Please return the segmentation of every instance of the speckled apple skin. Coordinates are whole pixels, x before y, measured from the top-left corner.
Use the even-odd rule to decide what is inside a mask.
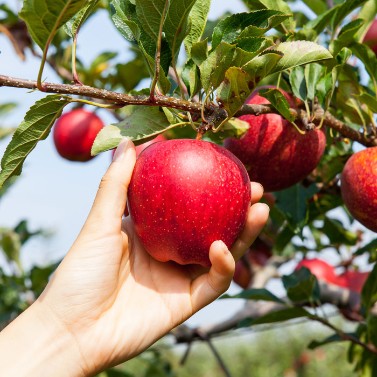
[[[346,206],[353,217],[366,227],[374,232],[377,232],[377,147],[371,147],[358,152],[352,155],[345,165],[341,177],[341,191],[343,200]]]
[[[55,146],[60,156],[71,161],[75,161],[86,162],[93,158],[91,154],[91,148],[96,137],[103,127],[103,122],[96,114],[82,109],[75,109],[64,114],[58,119],[53,129],[53,137]]]
[[[295,127],[278,114],[265,114],[257,116],[247,115],[239,117],[250,124],[249,130],[240,139],[229,138],[224,141],[224,146],[234,154],[243,162],[247,169],[251,181],[255,181],[262,184],[266,192],[277,191],[287,188],[299,182],[307,176],[318,164],[326,146],[326,137],[323,129],[309,131],[304,135],[300,134]],[[251,104],[269,104],[268,100],[256,94],[247,101]],[[288,99],[291,107],[295,107],[294,100],[286,93],[282,91]]]
[[[128,203],[130,215],[135,225],[136,232],[149,254],[158,261],[173,261],[183,265],[190,264],[198,264],[206,267],[210,266],[209,249],[213,241],[221,240],[230,248],[244,227],[251,197],[250,183],[246,170],[240,161],[227,150],[215,144],[203,141],[187,139],[177,139],[154,143],[142,152],[137,160],[128,191]]]

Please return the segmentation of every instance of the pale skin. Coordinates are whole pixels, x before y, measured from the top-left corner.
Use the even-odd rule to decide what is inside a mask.
[[[122,219],[125,206],[127,189],[136,159],[134,145],[128,140],[124,140],[118,147],[112,163],[102,180],[91,211],[78,237],[37,301],[0,333],[1,374],[5,376],[71,377],[92,376],[104,369],[127,360],[140,353],[196,312],[213,301],[228,289],[234,272],[235,260],[239,259],[261,231],[267,221],[269,210],[267,205],[258,202],[263,194],[262,186],[252,182],[252,199],[245,227],[230,252],[222,241],[214,241],[210,248],[209,254],[212,265],[210,269],[157,262],[149,256],[134,233],[133,224],[129,217]]]

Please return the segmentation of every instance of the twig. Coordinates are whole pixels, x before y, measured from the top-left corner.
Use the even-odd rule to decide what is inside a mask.
[[[43,91],[50,93],[67,94],[83,96],[99,99],[115,104],[124,106],[131,105],[159,106],[177,109],[195,114],[201,114],[207,118],[211,115],[221,123],[221,119],[226,119],[227,115],[225,110],[211,102],[207,104],[203,104],[173,97],[158,95],[151,99],[150,96],[140,95],[133,96],[103,89],[96,88],[84,85],[80,86],[76,85],[49,83],[43,82]],[[368,147],[377,146],[377,139],[374,135],[370,136],[355,130],[336,118],[330,112],[325,112],[320,107],[316,107],[313,113],[312,122],[319,126],[322,120],[324,125],[339,132],[344,137],[356,141],[363,145]],[[22,88],[34,90],[38,89],[36,81],[23,79],[0,75],[0,86]],[[242,106],[235,116],[237,117],[248,114],[257,115],[272,113],[279,113],[270,105],[258,105],[250,104]],[[306,112],[302,109],[290,109],[293,116],[298,119],[302,119],[306,117]]]
[[[197,335],[198,335],[200,339],[204,340],[208,345],[210,349],[215,357],[223,372],[226,377],[232,377],[230,372],[228,368],[223,360],[221,356],[216,349],[211,341],[210,337],[206,333],[202,333],[197,331]]]
[[[346,341],[351,341],[351,342],[360,346],[370,352],[377,355],[377,349],[374,345],[361,342],[358,338],[355,337],[344,332],[335,326],[333,325],[324,318],[314,315],[313,315],[309,317],[309,318],[322,324],[331,329],[338,334],[340,338]]]
[[[99,89],[84,85],[82,86],[66,84],[60,84],[44,82],[44,86],[45,92],[51,93],[76,95],[94,98],[125,106],[130,105],[160,106],[165,107],[174,108],[192,113],[196,113],[200,114],[201,110],[201,104],[168,96],[156,96],[153,102],[150,100],[149,96],[141,95],[133,96],[121,93],[109,91],[104,89]],[[29,80],[0,75],[0,86],[5,86],[9,87],[22,88],[33,90],[37,90],[37,82],[33,80]]]

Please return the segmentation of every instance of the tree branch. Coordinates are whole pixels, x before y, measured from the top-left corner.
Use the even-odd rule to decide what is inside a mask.
[[[377,146],[377,138],[374,136],[368,136],[360,132],[355,130],[336,118],[328,111],[325,112],[320,106],[316,106],[313,113],[313,117],[309,120],[313,123],[318,126],[323,119],[323,125],[327,127],[331,128],[340,133],[343,137],[348,138],[368,147]],[[238,117],[244,115],[258,115],[272,113],[278,114],[278,111],[271,105],[259,105],[250,104],[246,105],[243,105],[239,111],[233,116]],[[295,110],[291,108],[290,111],[295,118],[302,121],[308,119],[306,111],[302,109]]]
[[[124,106],[129,105],[135,105],[158,106],[174,108],[192,113],[196,113],[200,114],[201,110],[201,105],[198,103],[188,101],[172,97],[164,96],[156,96],[151,100],[149,96],[141,95],[132,96],[130,95],[96,88],[84,85],[80,85],[60,84],[43,82],[44,92],[60,94],[66,94],[84,96],[103,100],[115,104]],[[38,89],[36,81],[10,77],[2,75],[0,75],[0,86],[30,89],[34,90]]]
[[[192,329],[183,324],[170,332],[175,336],[177,343],[182,343],[191,342],[196,339],[199,339],[198,333],[202,335],[205,334],[209,337],[219,335],[225,332],[236,329],[241,321],[248,319],[256,319],[264,316],[270,313],[286,308],[286,305],[274,302],[260,301],[252,301],[250,300],[245,302],[244,307],[234,314],[227,320],[217,323]],[[350,311],[360,311],[360,295],[356,292],[344,288],[326,284],[320,282],[320,300],[321,304],[328,303],[336,306],[342,309],[346,309]],[[318,321],[319,317],[311,319]]]
[[[57,84],[45,82],[43,85],[44,92],[61,94],[76,95],[98,99],[122,106],[131,105],[159,106],[173,108],[194,114],[201,114],[201,104],[197,102],[193,102],[178,98],[159,95],[152,96],[140,95],[130,95],[92,87],[84,85]],[[377,138],[373,135],[367,135],[355,130],[336,118],[329,111],[325,112],[321,107],[317,106],[313,111],[313,115],[310,121],[318,126],[322,121],[324,126],[331,128],[338,132],[344,137],[358,142],[366,147],[377,146]],[[22,88],[34,90],[38,89],[36,81],[23,79],[0,75],[0,86]],[[272,113],[279,113],[270,105],[259,105],[249,104],[244,106],[233,116],[237,117],[248,114],[253,115],[258,115]],[[220,121],[227,118],[226,111],[211,102],[205,109],[205,115],[212,115]],[[304,124],[308,123],[308,117],[306,111],[302,109],[290,109],[291,113],[296,119],[301,120]]]

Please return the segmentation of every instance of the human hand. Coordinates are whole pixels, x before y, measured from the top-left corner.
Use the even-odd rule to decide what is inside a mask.
[[[160,338],[227,290],[233,276],[235,264],[261,231],[268,217],[268,206],[257,202],[264,192],[259,184],[252,184],[252,198],[245,228],[229,252],[223,241],[216,241],[210,246],[209,254],[212,265],[209,271],[200,266],[180,266],[172,262],[160,263],[149,256],[135,234],[132,222],[129,217],[122,219],[125,206],[127,189],[136,159],[133,144],[126,140],[121,143],[116,152],[113,162],[103,178],[94,203],[87,220],[72,247],[56,271],[42,295],[32,306],[34,320],[57,332],[71,351],[64,354],[54,371],[54,377],[69,375],[62,365],[72,365],[72,356],[76,365],[75,376],[92,375],[106,368],[131,358],[144,350]]]

